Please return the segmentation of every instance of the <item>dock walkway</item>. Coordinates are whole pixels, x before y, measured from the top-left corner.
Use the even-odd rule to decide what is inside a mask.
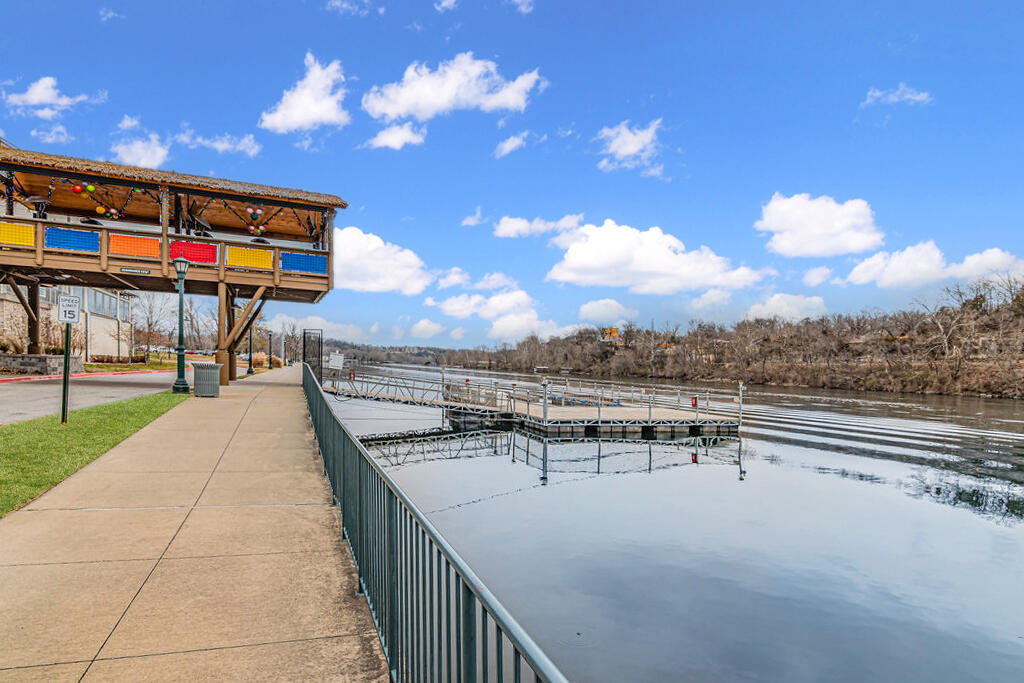
[[[356,575],[314,444],[297,366],[252,377],[222,389],[219,400],[192,397],[22,509],[0,520],[0,681],[201,680],[294,680],[389,681],[387,666],[365,599],[356,596]]]

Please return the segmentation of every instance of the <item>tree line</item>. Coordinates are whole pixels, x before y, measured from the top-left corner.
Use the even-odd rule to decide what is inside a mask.
[[[867,311],[855,314],[836,314],[794,321],[761,318],[742,320],[730,326],[692,320],[684,331],[679,324],[655,329],[628,323],[621,329],[619,342],[602,342],[597,328],[583,328],[571,334],[542,341],[535,336],[494,349],[457,350],[445,352],[440,360],[448,365],[525,372],[540,366],[551,372],[565,371],[611,378],[642,377],[675,380],[743,381],[762,384],[895,392],[971,394],[1024,398],[1024,278],[1009,275],[976,282],[956,284],[944,289],[938,303],[918,302],[908,309],[891,312]]]

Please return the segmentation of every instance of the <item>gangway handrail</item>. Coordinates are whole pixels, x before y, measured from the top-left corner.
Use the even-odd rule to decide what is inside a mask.
[[[322,387],[304,362],[302,385],[325,471],[341,515],[342,528],[358,573],[360,591],[366,596],[394,681],[426,680],[503,681],[510,668],[512,680],[521,681],[523,659],[533,672],[535,681],[562,683],[568,680],[458,553],[332,411]],[[489,646],[488,619],[493,622],[493,640]],[[506,660],[505,640],[511,647],[511,660]]]

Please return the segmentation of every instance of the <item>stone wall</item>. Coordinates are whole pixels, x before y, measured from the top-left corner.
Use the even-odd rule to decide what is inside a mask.
[[[23,373],[48,375],[59,374],[63,373],[63,356],[55,355],[5,354],[0,354],[0,371],[19,372]],[[84,372],[82,356],[70,356],[70,373],[80,373]]]

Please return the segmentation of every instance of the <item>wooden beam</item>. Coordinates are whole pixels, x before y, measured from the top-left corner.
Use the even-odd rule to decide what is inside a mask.
[[[237,336],[257,301],[261,299],[266,290],[266,286],[260,286],[244,308],[240,317],[235,323],[231,331],[227,337],[227,348],[234,348]]]
[[[248,317],[232,348],[233,351],[238,346],[245,337],[254,322],[259,316],[266,301],[265,299],[260,300],[260,301],[252,315]]]
[[[139,287],[118,276],[111,273],[107,273],[107,277],[108,276],[114,279],[123,284],[128,288],[138,290]]]
[[[281,276],[281,252],[280,247],[275,246],[273,250],[273,281],[275,287],[280,286]]]
[[[12,278],[5,274],[0,282],[6,281],[9,285],[20,303],[23,307],[30,319],[34,321],[38,321],[38,318],[26,298]]]

